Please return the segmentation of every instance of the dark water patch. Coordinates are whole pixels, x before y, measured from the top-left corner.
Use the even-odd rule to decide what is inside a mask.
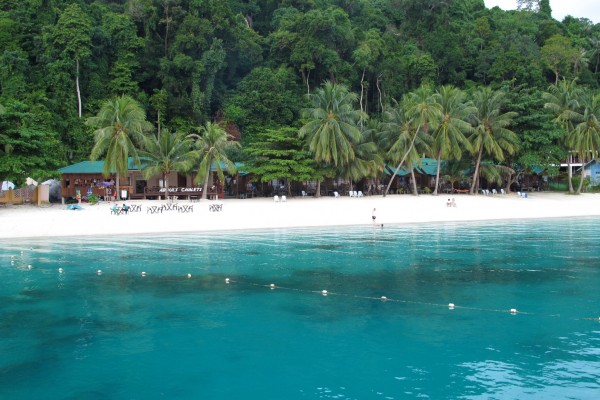
[[[110,393],[114,391],[114,386],[110,385],[104,389],[90,390],[78,391],[69,396],[64,398],[66,400],[108,400],[114,398]]]
[[[242,254],[245,256],[250,256],[254,257],[255,256],[259,256],[264,254],[258,251],[247,251]]]

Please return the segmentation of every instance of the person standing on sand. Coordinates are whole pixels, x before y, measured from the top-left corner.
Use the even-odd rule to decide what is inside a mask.
[[[374,208],[372,212],[372,221],[374,225],[376,222],[376,208]]]

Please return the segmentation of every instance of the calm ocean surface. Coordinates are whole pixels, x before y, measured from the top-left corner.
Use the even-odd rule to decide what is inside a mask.
[[[402,226],[280,230],[239,233],[174,234],[161,236],[0,241],[0,399],[487,399],[600,399],[600,219],[561,220],[495,223],[426,224]]]

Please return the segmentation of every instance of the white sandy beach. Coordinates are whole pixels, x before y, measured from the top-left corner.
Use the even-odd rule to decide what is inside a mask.
[[[456,208],[447,208],[448,195],[423,195],[417,196],[405,195],[375,196],[359,198],[342,197],[306,198],[296,197],[288,198],[286,202],[275,203],[272,198],[205,200],[193,203],[180,200],[180,205],[193,205],[193,213],[181,213],[174,211],[152,214],[147,212],[148,206],[164,204],[164,201],[132,201],[128,204],[141,204],[141,212],[131,213],[127,215],[111,215],[109,202],[96,205],[82,204],[82,210],[67,210],[65,205],[15,205],[0,208],[0,239],[21,238],[183,232],[265,229],[273,228],[372,225],[371,219],[373,208],[376,208],[376,224],[406,224],[434,222],[500,220],[592,216],[600,216],[600,194],[584,194],[577,196],[558,193],[541,193],[533,192],[526,200],[514,194],[487,196],[454,195],[457,204]],[[213,204],[222,204],[222,212],[211,212],[208,207]]]

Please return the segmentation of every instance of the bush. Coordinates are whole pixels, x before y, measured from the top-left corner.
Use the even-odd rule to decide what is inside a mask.
[[[87,200],[89,203],[90,204],[94,205],[98,203],[99,199],[99,197],[95,194],[91,194],[87,196]]]

